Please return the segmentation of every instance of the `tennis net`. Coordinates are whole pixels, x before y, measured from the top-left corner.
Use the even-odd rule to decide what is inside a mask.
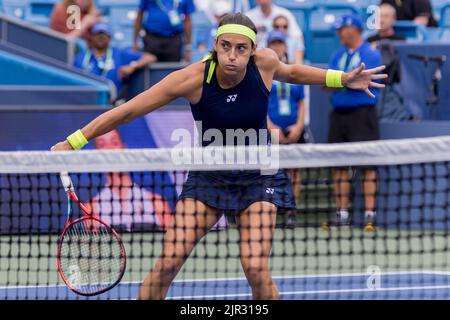
[[[194,187],[199,196],[233,207],[233,201],[244,202],[247,189],[261,184],[260,192],[271,195],[277,192],[277,186],[264,185],[258,175],[269,176],[278,168],[287,169],[293,178],[296,210],[279,208],[275,221],[260,218],[273,207],[256,206],[253,213],[245,218],[239,210],[219,210],[216,221],[200,206],[177,208],[181,219],[177,232],[185,235],[192,227],[197,235],[206,232],[207,224],[213,227],[197,244],[176,276],[167,293],[167,299],[252,299],[251,282],[256,291],[264,287],[254,279],[265,279],[265,267],[260,249],[265,246],[269,263],[268,268],[283,299],[450,299],[450,239],[448,235],[450,224],[450,136],[331,145],[304,145],[272,146],[270,152],[260,147],[213,148],[205,153],[204,149],[149,149],[66,152],[0,152],[0,299],[137,299],[140,285],[162,254],[165,236],[188,172],[208,174],[210,181],[196,179]],[[57,175],[63,171],[70,173],[78,196],[95,214],[113,226],[126,245],[127,267],[121,283],[106,293],[88,298],[77,295],[65,286],[57,271],[56,255],[59,235],[66,221],[67,198]],[[193,243],[176,243],[176,238],[165,241],[185,248]],[[166,258],[165,262],[174,267],[170,262],[181,258],[175,255]],[[241,161],[236,161],[236,155],[243,155]]]

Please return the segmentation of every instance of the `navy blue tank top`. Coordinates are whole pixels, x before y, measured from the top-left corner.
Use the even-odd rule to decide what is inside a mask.
[[[212,60],[206,62],[202,96],[199,102],[195,105],[191,103],[191,110],[195,121],[201,121],[201,138],[207,129],[217,129],[222,133],[223,139],[223,145],[227,144],[232,145],[240,144],[236,139],[231,143],[226,141],[227,129],[237,130],[238,129],[245,131],[252,129],[258,133],[260,129],[267,130],[267,124],[268,101],[270,91],[266,88],[256,64],[253,62],[248,63],[246,74],[243,80],[235,87],[228,89],[222,89],[219,85],[215,75],[216,69],[209,84],[207,80],[210,67]],[[211,143],[220,144],[220,142],[208,141],[202,139],[202,146],[206,146]],[[266,144],[268,140],[264,141],[258,142]],[[248,140],[244,143],[248,145]]]

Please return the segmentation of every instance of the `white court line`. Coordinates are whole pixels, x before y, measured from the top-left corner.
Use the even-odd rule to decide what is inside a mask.
[[[291,279],[314,278],[321,278],[344,277],[369,276],[371,274],[365,273],[340,273],[338,274],[325,274],[303,275],[277,276],[273,276],[273,279]],[[446,275],[450,276],[450,271],[443,271],[425,270],[417,271],[400,271],[384,272],[380,274],[380,276],[389,275],[401,275],[420,274],[424,275],[428,274],[439,275]],[[218,278],[196,279],[176,280],[175,283],[182,282],[180,283],[189,282],[210,282],[233,281],[239,281],[241,280],[246,281],[246,277],[236,277],[232,278]]]
[[[446,289],[450,289],[450,285],[445,286],[426,286],[418,287],[420,286],[408,287],[399,287],[385,288],[371,289],[367,288],[357,289],[349,289],[329,290],[303,291],[281,292],[280,291],[280,295],[305,295],[324,294],[341,293],[364,292],[371,292],[394,291],[401,291],[424,290],[431,290]],[[246,294],[237,294],[215,295],[193,296],[183,296],[173,297],[167,298],[170,300],[182,300],[184,299],[189,300],[196,299],[227,298],[252,296],[250,292]]]
[[[326,278],[343,277],[370,276],[366,273],[341,273],[339,274],[326,274],[304,275],[276,276],[272,277],[277,280],[290,279]],[[450,271],[421,270],[417,270],[415,271],[399,271],[385,272],[380,274],[380,276],[391,275],[407,275],[418,274],[425,275],[429,274],[436,275],[445,275],[450,276]],[[217,278],[195,279],[175,280],[174,283],[199,282],[213,282],[236,281],[246,281],[246,277],[233,277],[229,278]],[[23,286],[6,286],[0,287],[0,290],[9,289],[21,289],[42,288],[63,287],[67,286],[64,284],[56,284],[54,285]],[[120,285],[140,284],[142,281],[130,281],[128,282],[122,282],[118,284]]]

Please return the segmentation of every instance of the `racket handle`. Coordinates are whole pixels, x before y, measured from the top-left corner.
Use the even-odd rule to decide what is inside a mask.
[[[72,182],[72,181],[68,173],[69,172],[61,172],[60,174],[60,178],[64,188],[66,192],[67,193],[74,192],[74,188]]]

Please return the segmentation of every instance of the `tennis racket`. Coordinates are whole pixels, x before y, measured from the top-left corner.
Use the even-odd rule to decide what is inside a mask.
[[[60,236],[57,252],[57,262],[59,274],[66,285],[74,292],[80,295],[87,296],[97,295],[105,292],[111,289],[119,283],[125,271],[126,265],[126,255],[124,246],[122,241],[114,229],[105,222],[93,215],[87,207],[80,201],[75,193],[71,179],[68,173],[60,173],[61,180],[68,198],[67,220],[65,224],[63,232]],[[72,221],[72,213],[73,215],[72,203],[78,206],[84,214],[82,217]]]

